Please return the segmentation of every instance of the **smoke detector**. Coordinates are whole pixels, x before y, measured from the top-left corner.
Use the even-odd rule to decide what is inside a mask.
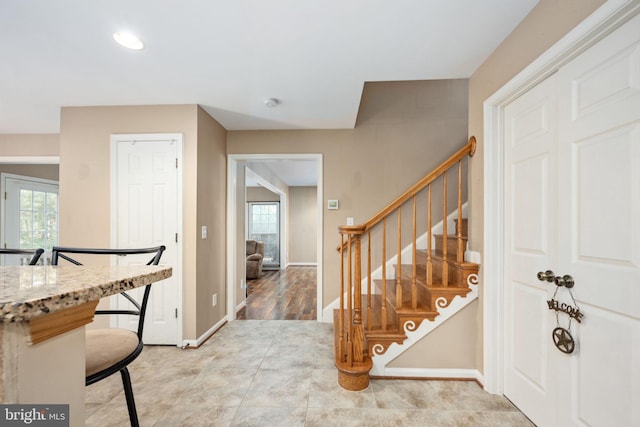
[[[269,108],[273,108],[279,105],[280,103],[280,101],[278,99],[274,98],[268,98],[264,100],[264,102],[265,106]]]

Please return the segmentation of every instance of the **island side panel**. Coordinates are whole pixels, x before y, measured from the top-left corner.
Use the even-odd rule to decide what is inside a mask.
[[[70,416],[70,426],[85,426],[85,327],[80,327],[36,344],[29,344],[30,336],[29,325],[25,322],[17,323],[2,323],[2,394],[4,403],[35,404],[69,404]]]

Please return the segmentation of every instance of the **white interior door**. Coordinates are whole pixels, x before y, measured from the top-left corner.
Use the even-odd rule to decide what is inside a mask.
[[[135,140],[130,136],[114,136],[114,156],[117,167],[116,172],[114,202],[116,206],[115,215],[115,246],[121,248],[149,247],[163,245],[167,248],[162,257],[160,264],[173,267],[173,276],[152,286],[146,317],[143,341],[148,344],[179,344],[178,328],[179,324],[178,314],[182,312],[181,308],[178,254],[178,211],[180,204],[178,198],[178,145],[176,139],[146,138],[142,135],[135,135]],[[141,256],[137,258],[133,257],[118,258],[118,263],[137,264],[146,263],[150,257]],[[119,319],[119,327],[135,327],[131,320]],[[117,297],[117,305],[123,309],[128,303],[121,297]],[[142,289],[136,289],[138,296],[142,294]]]
[[[559,415],[559,425],[620,426],[640,426],[640,226],[640,51],[640,15],[636,17],[564,67],[558,74],[560,87],[559,172],[558,274],[570,274],[575,280],[574,295],[584,315],[584,321],[576,330],[575,336],[579,346],[576,357],[563,356],[559,392],[571,397]]]
[[[505,109],[506,233],[507,262],[505,292],[505,395],[539,426],[640,426],[640,365],[637,361],[640,347],[640,229],[637,224],[640,213],[640,178],[637,169],[640,164],[640,20],[638,16],[562,68],[558,73],[515,101]],[[572,292],[584,318],[579,325],[574,319],[569,330],[577,346],[572,354],[564,354],[553,345],[551,333],[557,324],[569,329],[569,316],[549,310],[546,302],[558,288],[556,299],[574,305],[568,290],[537,279],[536,272],[551,269],[556,276],[571,275],[576,282]]]
[[[508,238],[505,246],[508,256],[505,292],[505,336],[507,340],[505,359],[505,394],[526,414],[539,414],[533,420],[541,424],[550,424],[549,408],[555,399],[553,386],[550,382],[549,354],[554,351],[550,338],[550,319],[546,303],[551,291],[549,283],[539,281],[534,273],[552,268],[557,256],[555,243],[556,229],[556,168],[557,103],[555,96],[556,78],[552,76],[505,108],[505,150],[507,187],[505,201],[508,208],[505,227]]]

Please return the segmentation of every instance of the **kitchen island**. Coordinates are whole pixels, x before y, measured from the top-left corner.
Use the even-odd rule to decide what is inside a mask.
[[[92,322],[97,302],[102,298],[168,278],[173,273],[170,267],[151,266],[8,266],[0,268],[0,340],[2,347],[0,354],[0,400],[4,403],[35,404],[69,404],[71,426],[83,426],[85,419],[84,405],[85,395],[85,325]]]

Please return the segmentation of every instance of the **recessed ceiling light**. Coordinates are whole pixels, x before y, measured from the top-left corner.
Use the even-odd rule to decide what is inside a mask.
[[[140,50],[144,48],[143,42],[133,34],[128,32],[117,32],[112,35],[116,42],[125,47],[134,50]]]

